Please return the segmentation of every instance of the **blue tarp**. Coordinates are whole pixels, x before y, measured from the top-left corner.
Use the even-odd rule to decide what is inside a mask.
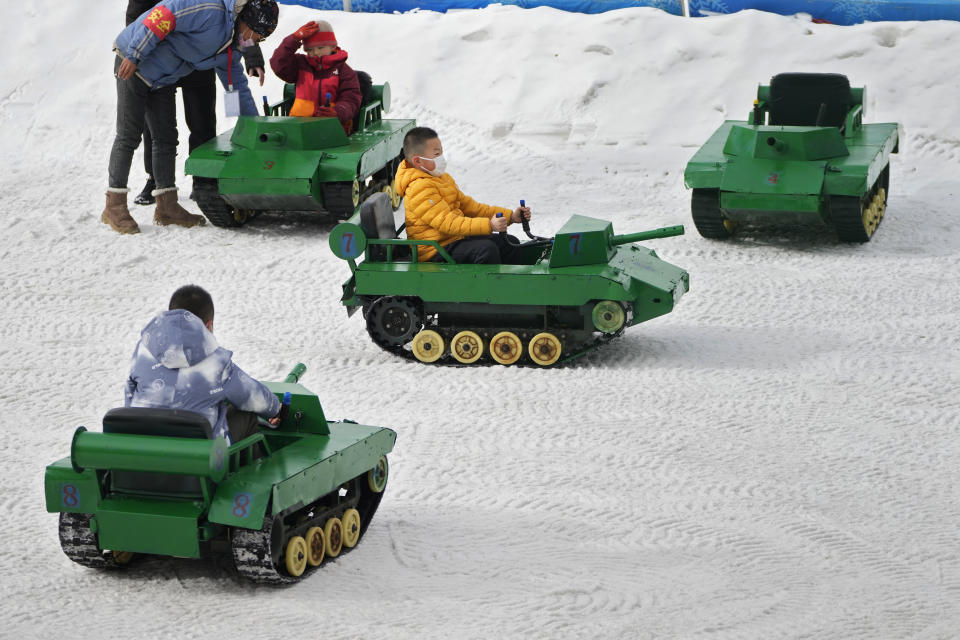
[[[689,0],[691,15],[698,16],[714,13],[732,13],[746,9],[755,9],[785,15],[806,13],[818,19],[841,25],[857,24],[866,21],[944,20],[960,20],[960,0],[694,0]],[[548,6],[571,12],[598,13],[614,9],[643,6],[654,7],[676,15],[682,14],[682,0],[500,0],[501,4],[515,5],[525,8]],[[404,12],[419,9],[443,12],[449,9],[482,8],[492,3],[488,0],[346,0],[350,10],[357,12]],[[323,10],[344,10],[344,0],[280,0],[285,4],[296,4]]]

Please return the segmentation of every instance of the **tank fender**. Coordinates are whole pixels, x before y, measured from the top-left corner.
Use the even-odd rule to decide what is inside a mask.
[[[263,520],[268,508],[272,491],[272,485],[255,484],[251,482],[237,482],[230,478],[218,487],[211,502],[208,517],[208,521],[220,524],[248,529],[259,530],[263,524]]]

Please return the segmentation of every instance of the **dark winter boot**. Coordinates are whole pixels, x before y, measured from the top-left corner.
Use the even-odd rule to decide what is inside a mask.
[[[172,224],[189,228],[205,224],[205,218],[199,215],[191,214],[179,205],[176,187],[155,190],[153,194],[156,199],[156,208],[154,216],[154,222],[159,225],[164,226]]]
[[[101,217],[101,221],[107,224],[117,232],[125,234],[132,234],[139,233],[140,230],[135,220],[131,216],[126,203],[128,189],[122,188],[108,188],[106,195],[106,205]]]
[[[142,191],[134,199],[135,204],[142,205],[149,205],[155,203],[155,199],[152,193],[156,187],[152,176],[148,176],[146,183]]]

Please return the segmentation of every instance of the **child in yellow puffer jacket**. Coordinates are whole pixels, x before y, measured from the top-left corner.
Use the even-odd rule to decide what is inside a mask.
[[[406,134],[403,143],[404,160],[396,173],[396,187],[399,194],[404,197],[407,238],[418,240],[436,240],[457,263],[498,264],[519,264],[518,239],[504,233],[509,225],[531,217],[529,207],[508,208],[491,206],[477,202],[460,191],[452,177],[445,172],[446,162],[442,155],[443,149],[437,133],[428,127],[415,127]],[[437,251],[431,246],[420,246],[418,250],[419,261],[443,261]]]

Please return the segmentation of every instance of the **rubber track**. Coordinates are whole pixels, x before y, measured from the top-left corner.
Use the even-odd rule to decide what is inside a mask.
[[[216,186],[210,185],[197,185],[194,190],[195,200],[204,215],[214,226],[230,228],[241,227],[242,223],[237,222],[233,213],[233,208],[222,199]]]
[[[108,568],[117,566],[112,560],[112,556],[108,558],[98,546],[96,535],[90,528],[91,515],[85,514],[62,512],[59,519],[59,535],[61,547],[66,556],[73,561],[84,566],[92,568]]]
[[[719,189],[694,189],[691,200],[691,211],[694,224],[701,236],[712,239],[729,239],[731,234],[724,225],[719,203]]]
[[[606,344],[623,333],[625,327],[613,334],[601,334],[592,340],[587,342],[578,350],[568,354],[566,352],[567,344],[561,343],[562,355],[554,364],[545,367],[537,364],[530,360],[526,350],[518,361],[510,365],[501,365],[540,368],[556,367],[576,359]],[[466,364],[458,361],[448,353],[432,363],[421,363],[429,366],[438,365],[456,367],[466,367],[499,365],[489,354],[489,344],[486,352],[474,363]],[[420,362],[411,350],[406,350],[405,345],[392,345],[374,331],[370,329],[368,324],[368,333],[375,344],[385,351],[412,361]],[[529,329],[521,329],[502,327],[494,329],[485,328],[484,332],[488,331],[494,335],[502,331],[510,331],[517,333],[529,332]],[[549,328],[542,331],[550,331]]]
[[[306,577],[319,567],[308,566],[302,576],[294,577],[281,573],[282,551],[277,565],[273,562],[271,550],[271,540],[275,518],[265,517],[263,526],[259,531],[237,528],[231,530],[231,546],[234,563],[241,577],[256,583],[279,585],[296,582]],[[361,526],[357,543],[359,545],[378,507],[384,492],[374,493],[366,487],[366,472],[359,477],[360,494],[355,507],[361,515]],[[341,510],[349,505],[340,504],[315,516],[309,523],[310,526],[322,526],[331,515],[331,511]],[[353,549],[344,546],[338,558]]]

